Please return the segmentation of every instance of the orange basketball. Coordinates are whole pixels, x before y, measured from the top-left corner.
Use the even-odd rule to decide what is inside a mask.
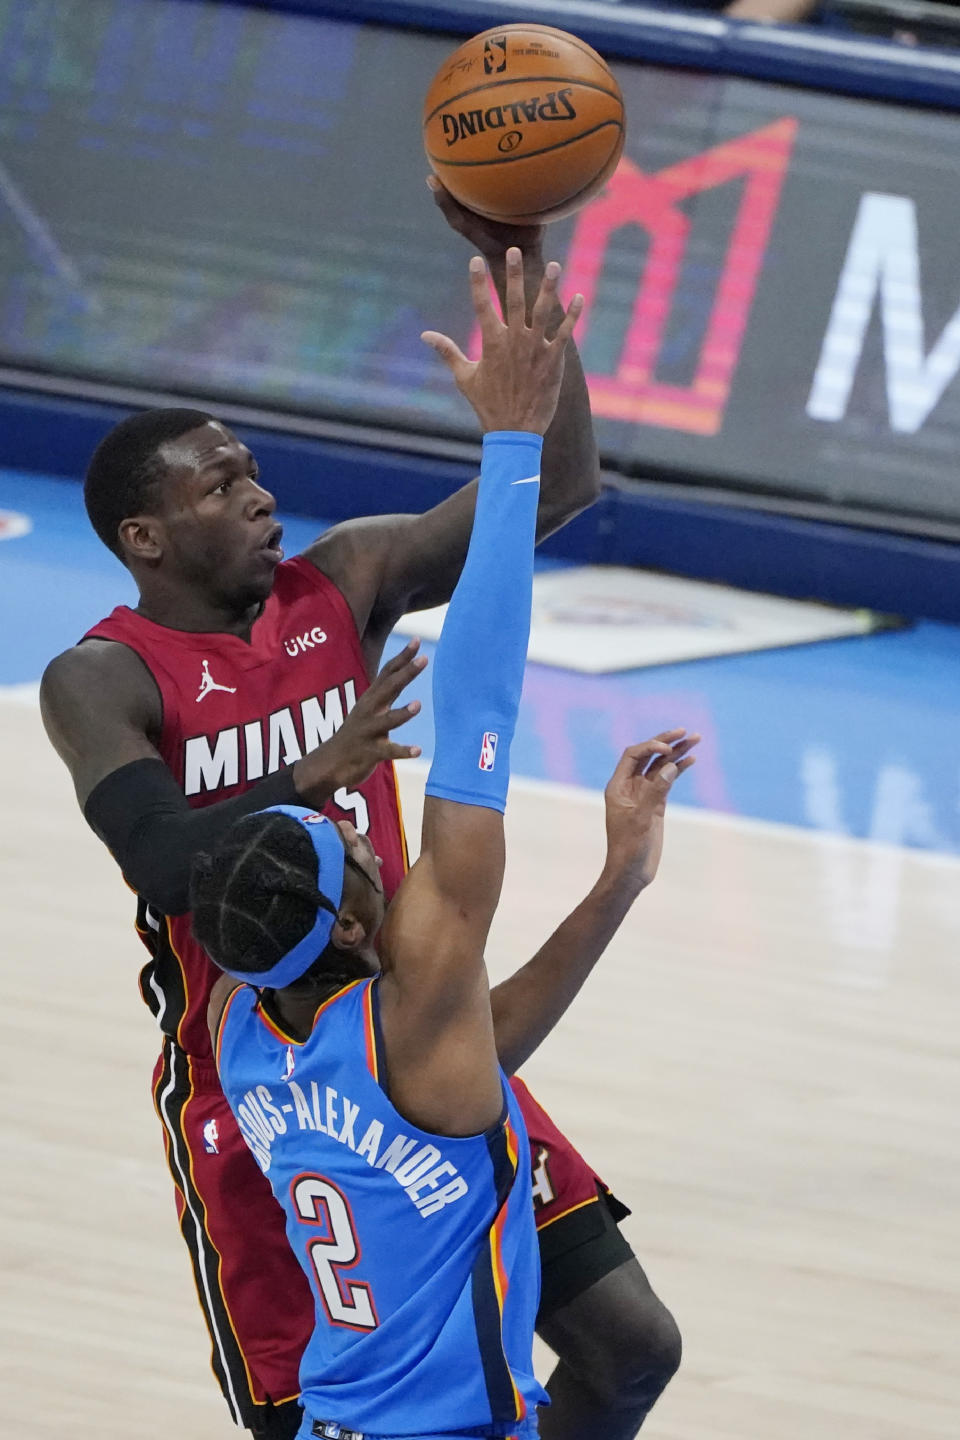
[[[435,174],[459,202],[487,218],[515,224],[538,224],[567,215],[581,207],[604,185],[616,168],[624,143],[624,114],[621,90],[604,60],[588,44],[559,29],[537,24],[511,24],[488,30],[464,43],[441,66],[430,87],[424,105],[423,131],[426,155]]]

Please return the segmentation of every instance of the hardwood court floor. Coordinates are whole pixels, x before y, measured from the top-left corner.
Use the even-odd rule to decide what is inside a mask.
[[[640,901],[597,975],[528,1071],[534,1090],[635,1211],[626,1227],[657,1288],[676,1312],[686,1339],[684,1366],[643,1433],[652,1440],[920,1440],[960,1434],[960,1374],[956,1346],[960,1296],[957,1015],[960,998],[960,863],[678,812],[672,817],[661,881]],[[130,927],[132,905],[105,853],[81,823],[65,774],[46,744],[35,709],[8,705],[0,709],[0,878],[4,923],[3,1009],[0,1018],[0,1121],[2,1125],[0,1410],[7,1435],[88,1440],[225,1440],[233,1432],[208,1370],[206,1344],[177,1230],[148,1089],[156,1032],[135,991],[140,949]],[[599,800],[518,786],[511,801],[509,875],[490,950],[495,976],[523,961],[591,881],[601,856]],[[413,822],[420,775],[403,782]]]

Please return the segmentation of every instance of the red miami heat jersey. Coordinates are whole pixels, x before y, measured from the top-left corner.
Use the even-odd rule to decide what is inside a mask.
[[[122,605],[83,636],[121,642],[137,653],[154,676],[162,701],[162,731],[157,749],[194,808],[232,797],[331,738],[368,685],[359,638],[351,611],[339,589],[303,556],[278,565],[273,590],[247,641],[230,634],[184,632],[156,624]],[[136,926],[152,957],[141,973],[141,993],[164,1031],[192,1056],[211,1055],[206,1016],[209,993],[219,973],[192,936],[190,916],[165,917],[140,899]],[[333,819],[348,818],[361,833],[368,834],[383,862],[381,874],[388,898],[395,892],[406,869],[406,859],[393,766],[383,764],[356,790],[339,789],[325,810]]]

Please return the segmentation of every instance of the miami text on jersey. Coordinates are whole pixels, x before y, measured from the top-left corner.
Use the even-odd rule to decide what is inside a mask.
[[[184,793],[188,796],[230,787],[242,782],[249,783],[292,763],[330,739],[356,704],[355,681],[348,679],[340,685],[327,690],[322,697],[310,696],[295,705],[288,705],[273,712],[265,718],[229,726],[214,733],[191,736],[184,741]]]
[[[404,1190],[422,1216],[429,1217],[468,1193],[467,1181],[435,1145],[398,1133],[385,1141],[384,1125],[373,1117],[364,1129],[359,1107],[329,1085],[324,1087],[324,1099],[317,1081],[310,1081],[309,1094],[295,1081],[289,1080],[277,1099],[265,1084],[247,1091],[235,1110],[240,1131],[264,1172],[270,1169],[271,1147],[278,1136],[311,1130],[346,1145],[374,1169],[389,1173]]]

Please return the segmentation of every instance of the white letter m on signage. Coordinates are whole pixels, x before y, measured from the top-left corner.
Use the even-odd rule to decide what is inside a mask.
[[[960,368],[960,306],[948,323],[928,356],[924,352],[924,332],[916,215],[913,201],[903,196],[869,193],[862,196],[806,409],[811,418],[834,421],[844,417],[879,290],[888,405],[892,430],[912,434],[920,428]]]

